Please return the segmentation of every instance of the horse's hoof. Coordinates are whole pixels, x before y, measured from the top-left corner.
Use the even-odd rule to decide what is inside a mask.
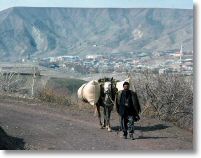
[[[100,129],[104,129],[105,127],[105,125],[100,125]]]
[[[112,130],[109,126],[108,128],[108,132],[111,132]]]

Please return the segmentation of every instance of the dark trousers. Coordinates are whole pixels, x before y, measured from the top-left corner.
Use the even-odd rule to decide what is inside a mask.
[[[128,116],[130,115],[126,116],[121,116],[120,125],[121,123],[121,129],[124,133],[124,135],[127,135],[129,131],[129,135],[130,134],[134,133],[134,116]]]

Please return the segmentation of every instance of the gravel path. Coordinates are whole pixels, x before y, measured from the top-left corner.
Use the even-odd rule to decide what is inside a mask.
[[[117,115],[113,111],[111,122],[113,128],[113,132],[108,132],[104,129],[99,129],[97,122],[98,122],[98,118],[93,116],[93,109],[84,110],[73,107],[50,106],[42,103],[38,103],[23,101],[0,99],[0,125],[1,131],[5,131],[4,136],[2,136],[0,131],[0,139],[8,139],[7,141],[11,140],[12,149],[22,149],[45,150],[193,150],[193,136],[191,132],[186,131],[167,123],[153,119],[141,118],[141,121],[136,124],[135,140],[123,139],[119,136],[122,135],[116,130],[118,126],[118,120]]]

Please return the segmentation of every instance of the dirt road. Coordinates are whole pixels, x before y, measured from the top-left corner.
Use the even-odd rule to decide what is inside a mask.
[[[39,102],[25,101],[18,101],[6,99],[0,99],[0,128],[6,133],[6,137],[12,141],[14,147],[11,149],[23,149],[46,150],[142,150],[177,150],[182,149],[193,150],[193,138],[192,133],[181,129],[174,126],[154,119],[142,118],[140,122],[136,124],[135,140],[126,139],[122,139],[117,131],[118,121],[116,114],[113,112],[111,121],[113,128],[113,132],[108,132],[104,129],[99,129],[97,122],[98,122],[98,118],[93,116],[93,109],[84,110],[72,107],[50,106]]]

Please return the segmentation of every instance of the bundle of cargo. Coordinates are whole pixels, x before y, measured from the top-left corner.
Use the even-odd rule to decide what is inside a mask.
[[[130,78],[128,78],[123,81],[117,82],[116,86],[119,92],[120,91],[124,89],[123,86],[124,82],[126,82],[130,83]]]
[[[89,82],[82,85],[78,90],[77,94],[79,99],[81,99],[86,102],[87,102],[92,105],[95,105],[98,101],[100,97],[100,84],[97,82],[99,81],[93,80]]]
[[[129,85],[130,89],[131,90],[136,91],[133,79],[132,80],[132,76],[129,76],[128,78],[123,81],[120,81],[116,83],[116,87],[118,90],[119,91],[123,90],[123,86],[124,82],[128,82],[130,86]]]

